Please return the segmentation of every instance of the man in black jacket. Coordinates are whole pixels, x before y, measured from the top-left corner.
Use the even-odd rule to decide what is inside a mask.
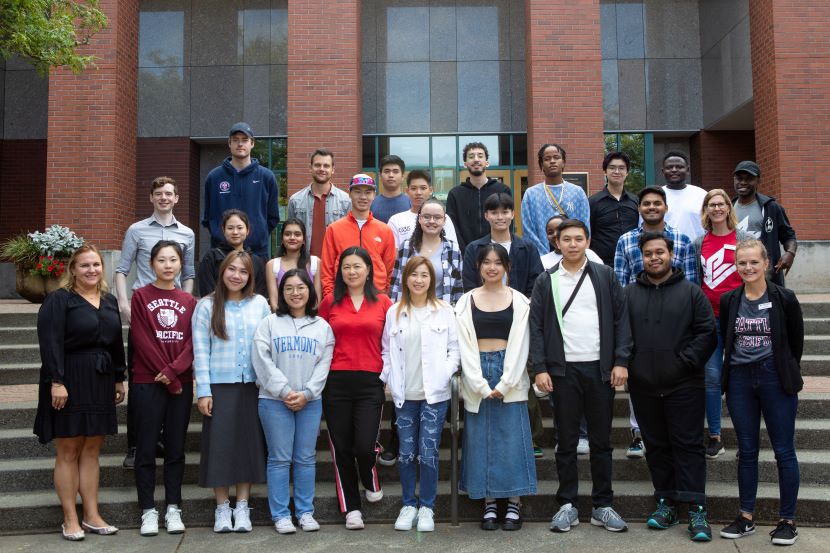
[[[706,464],[704,444],[704,365],[715,349],[717,338],[715,321],[711,306],[699,287],[686,280],[681,269],[672,267],[673,241],[660,232],[644,232],[639,238],[639,247],[642,253],[645,270],[638,275],[635,283],[626,287],[625,295],[634,346],[629,364],[629,388],[632,402],[646,448],[646,458],[652,478],[657,507],[646,522],[650,528],[665,529],[678,522],[675,502],[689,503],[689,533],[693,541],[711,541],[711,530],[708,524],[705,503]]]
[[[466,145],[463,150],[463,162],[470,175],[464,182],[449,191],[447,198],[447,208],[446,213],[456,226],[456,233],[461,251],[464,252],[468,244],[486,235],[490,227],[484,217],[484,203],[490,195],[501,192],[511,194],[510,188],[497,179],[487,178],[486,169],[489,165],[489,153],[487,148],[483,143],[473,142]]]
[[[568,532],[578,521],[576,503],[578,492],[577,449],[580,422],[584,413],[588,424],[591,472],[593,480],[591,523],[615,532],[626,531],[627,525],[613,509],[611,429],[615,388],[624,384],[627,378],[627,367],[632,347],[628,316],[623,291],[610,267],[588,261],[585,252],[589,245],[589,233],[586,223],[570,218],[558,227],[558,242],[563,255],[561,262],[537,278],[532,294],[530,318],[530,358],[537,388],[554,396],[554,416],[559,440],[556,458],[559,486],[556,495],[560,508],[551,521],[550,530],[556,532]]]
[[[742,161],[736,167],[734,174],[734,184],[737,196],[733,200],[739,229],[749,232],[764,243],[770,259],[771,271],[768,278],[779,285],[784,287],[784,277],[790,269],[794,261],[798,246],[795,232],[790,223],[783,207],[773,198],[757,192],[761,174],[760,168],[754,161]],[[785,251],[781,253],[781,244]]]

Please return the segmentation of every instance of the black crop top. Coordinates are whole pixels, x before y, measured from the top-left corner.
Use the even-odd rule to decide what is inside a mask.
[[[493,312],[483,311],[477,308],[471,296],[472,314],[472,319],[477,339],[497,339],[508,340],[511,325],[513,318],[513,308],[512,303],[506,308],[502,310]]]

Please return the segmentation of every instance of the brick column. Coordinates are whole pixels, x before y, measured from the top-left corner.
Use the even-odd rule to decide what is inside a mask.
[[[724,189],[730,196],[734,194],[733,171],[739,161],[755,159],[755,144],[753,131],[710,131],[702,130],[691,138],[690,143],[691,183],[707,190],[718,188]]]
[[[288,119],[287,123],[288,145],[288,190],[290,194],[310,183],[308,155],[317,148],[326,146],[335,153],[335,182],[342,186],[356,172],[362,167],[361,154],[362,150],[360,0],[288,0]]]
[[[536,154],[539,147],[546,142],[557,142],[567,150],[566,171],[590,172],[590,192],[598,191],[604,183],[600,164],[604,154],[603,129],[603,99],[601,53],[600,0],[526,0],[526,53],[529,186],[539,182],[544,178],[538,167]]]
[[[119,249],[126,227],[133,222],[134,206],[137,88],[138,0],[101,0],[100,7],[108,17],[108,26],[94,37],[91,44],[83,49],[84,53],[94,55],[97,67],[76,76],[64,69],[52,70],[49,79],[47,168],[46,173],[46,223],[67,225],[89,241],[104,249]]]
[[[830,126],[830,65],[827,60],[827,46],[830,42],[830,29],[826,26],[830,17],[830,4],[823,0],[755,0],[749,3],[756,148],[757,161],[762,169],[761,192],[776,196],[785,208],[800,240],[827,239],[830,235],[830,221],[826,215],[830,209],[830,200],[826,192],[827,175],[830,171],[830,159],[827,155],[827,130]]]

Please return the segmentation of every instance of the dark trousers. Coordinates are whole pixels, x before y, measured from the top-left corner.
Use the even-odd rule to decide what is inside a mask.
[[[558,432],[558,446],[556,457],[559,485],[556,497],[560,506],[569,503],[576,504],[578,493],[577,447],[580,434],[580,423],[584,415],[587,422],[590,450],[590,465],[593,484],[592,499],[594,508],[611,506],[613,498],[612,481],[612,448],[610,444],[610,437],[615,391],[608,381],[602,381],[599,362],[567,362],[565,376],[553,376],[554,417]]]
[[[173,395],[168,392],[166,386],[159,384],[133,384],[130,391],[130,401],[142,422],[141,427],[136,429],[135,436],[136,441],[135,476],[139,505],[143,509],[155,508],[154,496],[156,465],[156,446],[160,430],[164,426],[163,441],[165,448],[164,469],[165,505],[181,505],[181,489],[185,466],[185,441],[193,400],[193,383],[182,383],[182,394]]]
[[[361,502],[358,479],[367,490],[378,491],[381,487],[376,467],[376,463],[379,446],[377,441],[383,406],[385,399],[384,386],[377,373],[362,371],[332,371],[329,375],[322,397],[324,414],[329,436],[330,447],[335,465],[335,482],[341,513],[361,509]]]
[[[672,393],[661,397],[640,394],[632,390],[630,394],[635,413],[646,448],[645,454],[655,490],[655,498],[705,505],[706,466],[704,436],[705,388],[682,388]]]
[[[127,356],[126,362],[128,385],[127,412],[127,441],[128,449],[135,447],[135,408],[132,399],[133,380],[132,365],[133,348],[131,336],[131,331],[128,331],[127,344],[127,348],[126,352]]]

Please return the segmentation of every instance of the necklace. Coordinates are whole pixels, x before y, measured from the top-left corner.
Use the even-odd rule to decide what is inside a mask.
[[[561,206],[561,202],[565,191],[564,182],[558,186],[562,186],[558,200],[555,196],[552,191],[547,184],[543,183],[544,188],[549,204],[553,207],[563,215],[568,216],[564,210]]]

